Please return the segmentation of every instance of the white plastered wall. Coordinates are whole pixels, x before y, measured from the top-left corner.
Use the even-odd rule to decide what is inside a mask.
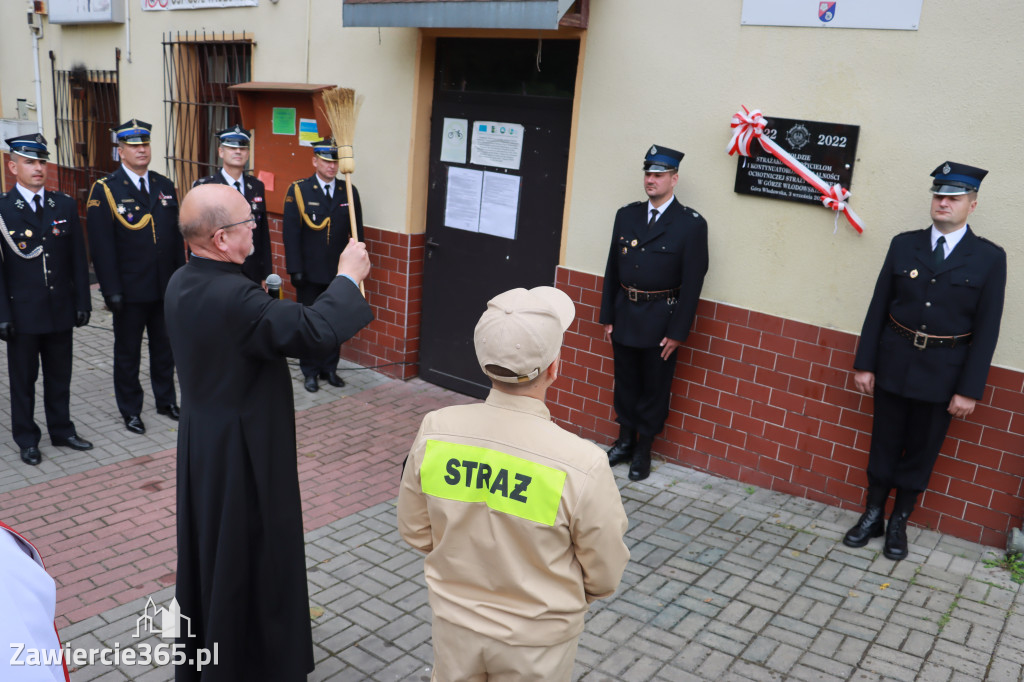
[[[44,133],[52,142],[54,130],[53,89],[48,51],[54,51],[57,69],[68,69],[78,61],[90,69],[115,69],[115,47],[121,47],[120,80],[121,120],[133,117],[152,123],[153,169],[166,174],[163,36],[168,34],[217,33],[253,34],[252,76],[257,81],[330,84],[353,88],[366,99],[356,127],[354,183],[359,188],[366,224],[396,231],[405,231],[406,169],[409,163],[412,89],[417,33],[416,29],[341,28],[341,3],[336,0],[261,0],[259,7],[143,12],[141,0],[128,0],[128,25],[45,25],[40,48]],[[17,97],[33,98],[30,37],[21,0],[1,0],[0,22],[13,27],[0,42],[0,87],[4,116],[14,117]]]

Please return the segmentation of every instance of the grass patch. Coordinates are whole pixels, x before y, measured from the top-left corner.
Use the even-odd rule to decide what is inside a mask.
[[[1016,583],[1020,584],[1024,584],[1024,557],[1019,553],[1010,553],[991,559],[986,559],[982,562],[986,567],[1003,569],[1010,573],[1011,580]]]

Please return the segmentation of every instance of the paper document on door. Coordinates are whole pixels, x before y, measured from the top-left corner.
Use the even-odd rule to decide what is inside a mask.
[[[520,185],[521,177],[491,172],[484,172],[479,232],[515,240]]]
[[[448,167],[448,175],[445,211],[445,226],[475,232],[479,230],[483,172],[456,167]]]
[[[477,165],[482,165],[516,170],[520,168],[524,132],[524,128],[521,124],[487,121],[473,121],[472,132],[471,163]]]
[[[443,123],[440,158],[442,162],[465,164],[468,144],[468,119],[445,118]]]

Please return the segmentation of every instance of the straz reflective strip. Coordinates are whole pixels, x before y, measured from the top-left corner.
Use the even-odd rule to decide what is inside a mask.
[[[430,440],[427,444],[420,472],[422,488],[425,494],[444,499],[473,503],[482,502],[494,510],[550,526],[554,525],[566,477],[565,472],[501,452],[485,448]]]

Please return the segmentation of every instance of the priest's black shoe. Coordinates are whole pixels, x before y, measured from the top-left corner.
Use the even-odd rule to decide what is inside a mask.
[[[884,506],[890,490],[880,487],[868,487],[867,498],[864,512],[854,526],[848,530],[843,539],[843,544],[849,547],[857,548],[865,546],[870,539],[882,536],[884,532]]]
[[[81,438],[76,435],[73,435],[69,437],[61,439],[51,439],[52,445],[59,447],[67,447],[81,451],[92,449],[94,444]]]
[[[139,415],[126,415],[124,418],[125,427],[130,431],[137,434],[145,434],[145,427]]]
[[[174,404],[169,404],[167,405],[157,406],[157,413],[161,415],[167,416],[174,420],[179,420],[180,414],[180,409],[178,405]]]
[[[35,446],[31,446],[26,448],[21,448],[20,455],[23,462],[30,465],[38,465],[42,459],[40,450]]]
[[[317,392],[319,388],[316,375],[310,375],[305,378],[304,385],[305,390],[312,393]]]
[[[332,387],[345,387],[345,382],[335,371],[329,373],[323,372],[320,374],[320,378],[326,380]]]

